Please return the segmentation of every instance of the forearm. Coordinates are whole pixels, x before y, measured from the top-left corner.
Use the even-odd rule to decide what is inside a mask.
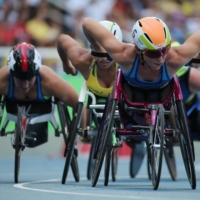
[[[63,34],[59,36],[57,43],[57,50],[63,64],[64,71],[68,69],[71,65],[71,64],[68,57],[67,51],[67,47],[65,46],[66,42],[63,40],[65,39]]]
[[[91,46],[91,49],[95,51],[96,52],[101,52],[102,50],[102,48],[96,40],[89,34],[87,30],[84,30],[85,37],[86,37],[89,42]]]
[[[184,46],[184,52],[192,58],[197,57],[195,58],[199,58],[200,46],[200,31],[197,32],[192,35],[184,42],[182,46]]]
[[[83,31],[86,37],[93,47],[95,51],[101,51],[101,47],[100,43],[102,43],[102,38],[105,38],[106,34],[110,32],[104,27],[96,21],[90,18],[85,18],[83,21]]]

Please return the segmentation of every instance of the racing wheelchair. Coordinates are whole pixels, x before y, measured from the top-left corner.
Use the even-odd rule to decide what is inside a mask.
[[[15,150],[14,175],[14,180],[16,184],[19,181],[20,163],[21,154],[25,147],[32,148],[45,143],[48,141],[47,123],[51,122],[55,131],[55,136],[59,137],[62,133],[64,140],[65,144],[67,143],[71,121],[68,109],[64,104],[64,103],[53,97],[46,102],[24,102],[26,101],[14,102],[9,100],[2,96],[0,104],[1,108],[0,116],[2,121],[3,112],[5,112],[6,116],[4,121],[0,132],[0,136],[5,136],[11,133],[12,139],[12,145]],[[75,180],[79,182],[78,165],[75,155],[72,160],[71,166]],[[15,126],[14,131],[6,132],[6,127],[10,121],[15,122]],[[60,120],[60,126],[59,123],[59,118]]]
[[[77,135],[87,138],[88,137],[93,137],[92,142],[90,150],[87,168],[87,179],[90,180],[93,172],[94,164],[94,149],[96,142],[97,134],[98,130],[100,127],[101,121],[103,114],[103,110],[105,106],[105,99],[97,99],[93,93],[89,91],[86,85],[86,83],[84,80],[80,93],[79,98],[72,122],[72,129],[67,143],[65,153],[66,151],[66,160],[63,172],[62,180],[62,184],[65,184],[69,169],[70,164],[71,164],[74,153],[76,143],[76,139]],[[105,185],[108,184],[109,171],[107,169],[110,169],[110,156],[111,154],[112,162],[111,161],[112,168],[112,180],[115,181],[116,179],[117,170],[118,158],[118,147],[114,148],[110,145],[109,153],[107,157],[109,160],[107,163],[107,168],[105,169]],[[90,123],[88,129],[84,129],[80,128],[80,125],[82,114],[84,107],[84,102],[86,101],[86,97],[91,98],[92,100],[91,105],[89,105],[90,115]],[[113,139],[114,143],[116,142],[114,137]]]
[[[96,143],[94,155],[96,159],[95,162],[94,171],[92,177],[92,186],[95,187],[99,177],[107,147],[109,146],[112,133],[117,137],[123,136],[128,137],[137,141],[146,141],[148,153],[148,164],[150,169],[152,185],[154,190],[158,190],[161,175],[163,154],[164,148],[170,148],[168,141],[170,141],[176,134],[178,135],[181,152],[187,176],[192,189],[196,189],[196,178],[194,162],[195,161],[193,145],[190,136],[187,121],[187,119],[182,100],[182,94],[178,80],[176,76],[174,76],[170,83],[161,90],[153,91],[154,90],[146,91],[141,91],[141,89],[133,88],[127,83],[123,77],[120,69],[117,70],[117,77],[111,95],[108,97],[104,114]],[[119,129],[113,128],[115,111],[118,108],[122,128]],[[175,119],[176,127],[175,129],[168,129],[168,117],[172,112]]]

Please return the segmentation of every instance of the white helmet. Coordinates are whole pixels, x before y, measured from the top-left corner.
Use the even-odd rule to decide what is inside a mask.
[[[99,23],[101,24],[106,28],[112,33],[113,33],[113,36],[114,34],[116,38],[121,42],[122,42],[122,33],[120,28],[118,24],[114,22],[108,21],[100,21]]]

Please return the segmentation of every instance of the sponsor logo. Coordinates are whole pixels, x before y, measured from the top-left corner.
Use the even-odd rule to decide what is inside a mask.
[[[135,37],[135,33],[137,33],[137,32],[136,28],[135,30],[133,30],[132,35],[133,39]]]

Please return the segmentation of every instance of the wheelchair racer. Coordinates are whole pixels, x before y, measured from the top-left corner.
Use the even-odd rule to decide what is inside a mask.
[[[87,37],[87,38],[91,45],[92,51],[85,49],[76,41],[68,35],[61,34],[57,42],[57,49],[63,64],[63,68],[66,73],[69,74],[75,75],[78,69],[86,81],[87,86],[91,92],[95,94],[98,103],[105,103],[108,96],[111,93],[114,82],[115,81],[116,69],[118,65],[100,45],[91,37]],[[116,39],[118,41],[122,42],[122,33],[120,27],[116,23],[109,21],[102,21],[98,22],[109,31]],[[133,158],[138,151],[142,151],[144,153],[140,153],[140,156],[137,156],[137,161],[140,162],[142,161],[145,154],[145,150],[144,143],[140,143],[136,144],[132,141],[128,142],[129,141],[125,142],[131,147],[133,152],[132,154]],[[79,136],[79,141],[83,143],[90,143],[92,138],[87,137],[87,138]],[[89,96],[88,102],[87,121],[87,125],[84,127],[89,126],[89,106],[92,102]]]
[[[78,99],[78,95],[72,86],[68,83],[62,79],[49,67],[42,65],[42,61],[41,57],[39,53],[33,45],[24,42],[16,45],[11,49],[7,58],[7,66],[2,67],[0,70],[0,95],[4,95],[6,100],[18,103],[21,102],[48,102],[52,95],[62,101],[68,106],[75,108]]]
[[[64,71],[68,74],[76,75],[78,69],[86,81],[87,88],[96,96],[97,103],[105,103],[107,96],[111,93],[113,84],[114,84],[116,71],[118,64],[112,60],[103,48],[94,41],[90,41],[90,37],[88,40],[91,44],[92,51],[88,50],[84,48],[75,40],[68,35],[61,34],[58,39],[57,44],[57,49],[63,64]],[[114,35],[117,40],[122,41],[122,35],[120,27],[116,23],[108,21],[101,21],[100,24],[101,24]],[[89,106],[92,102],[91,101],[91,97],[88,97],[87,121],[84,127],[89,126]],[[79,140],[85,143],[89,143],[92,139],[88,137],[79,137]]]
[[[125,79],[127,82],[127,87],[134,88],[138,93],[138,95],[130,95],[130,99],[134,101],[151,101],[165,99],[165,95],[162,96],[161,91],[164,87],[167,87],[173,76],[178,70],[192,59],[200,50],[200,31],[196,32],[185,41],[182,45],[171,47],[171,38],[169,30],[166,24],[161,19],[154,17],[146,17],[139,20],[133,25],[132,34],[134,44],[129,44],[118,41],[114,36],[102,26],[94,20],[86,17],[83,21],[83,30],[86,36],[91,37],[99,43],[120,66]]]
[[[89,37],[98,42],[119,65],[121,67],[125,82],[123,86],[126,93],[130,101],[137,102],[156,102],[165,100],[171,89],[171,84],[169,84],[178,70],[192,59],[196,54],[200,52],[200,31],[197,32],[190,36],[182,45],[171,47],[171,37],[170,32],[166,24],[160,19],[156,17],[147,17],[137,20],[133,26],[131,34],[133,39],[133,43],[124,43],[119,41],[108,31],[100,24],[93,19],[84,17],[82,27],[87,38]],[[147,120],[146,122],[147,126],[149,123]],[[199,82],[200,78],[196,81]]]

